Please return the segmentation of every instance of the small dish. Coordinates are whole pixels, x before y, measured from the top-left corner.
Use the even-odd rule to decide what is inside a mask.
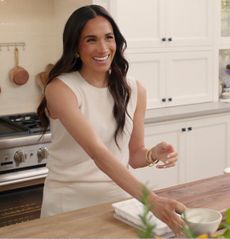
[[[196,235],[205,234],[211,234],[217,231],[218,228],[222,220],[222,214],[218,211],[213,209],[207,208],[189,208],[185,210],[185,211],[182,215],[182,217],[185,221],[189,227]]]
[[[228,167],[224,169],[224,172],[225,174],[230,173],[230,167]]]

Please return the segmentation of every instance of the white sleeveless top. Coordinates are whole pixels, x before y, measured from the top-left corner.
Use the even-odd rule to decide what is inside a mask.
[[[49,171],[45,184],[42,211],[43,216],[48,215],[53,215],[61,212],[92,205],[97,203],[97,200],[98,194],[105,194],[103,197],[109,199],[108,187],[117,187],[106,174],[100,170],[89,156],[67,131],[59,120],[50,118],[50,122],[52,137],[52,143],[48,146],[49,156],[47,164]],[[62,74],[57,78],[61,80],[73,91],[77,98],[80,110],[87,119],[107,147],[113,154],[123,165],[128,167],[129,153],[128,146],[133,126],[132,121],[136,107],[137,101],[137,89],[136,82],[131,79],[126,80],[131,88],[131,94],[127,109],[131,119],[127,115],[124,131],[117,139],[120,149],[117,146],[114,139],[114,134],[116,127],[116,123],[113,114],[113,109],[114,101],[107,87],[105,88],[98,88],[91,85],[77,72]],[[62,193],[63,202],[57,202],[59,205],[54,211],[49,213],[48,211],[52,211],[51,206],[48,202],[55,204],[52,198],[57,201],[57,191]],[[94,199],[88,204],[84,204],[88,200],[83,198],[91,196],[86,192],[90,190],[94,191]],[[60,208],[60,204],[65,204],[66,199],[65,196],[69,198],[73,197],[73,205],[68,201],[68,208],[64,209],[65,205]],[[84,205],[78,204],[78,192],[81,192],[82,199]],[[86,195],[84,196],[83,188],[85,188]],[[102,197],[98,202],[104,202]],[[116,198],[110,198],[110,201],[116,200]],[[82,127],[80,125],[76,127]],[[103,187],[105,191],[103,192]]]

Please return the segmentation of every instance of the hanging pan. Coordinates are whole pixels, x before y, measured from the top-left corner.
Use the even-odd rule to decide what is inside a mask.
[[[29,78],[29,74],[23,67],[19,66],[19,51],[17,47],[15,47],[14,55],[15,57],[15,66],[14,68],[10,70],[9,76],[11,81],[18,85],[22,85],[26,83],[27,82]]]

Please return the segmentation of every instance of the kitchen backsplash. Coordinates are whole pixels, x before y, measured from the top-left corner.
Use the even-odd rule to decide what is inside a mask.
[[[12,82],[9,78],[9,72],[15,65],[15,60],[14,53],[15,47],[2,46],[0,49],[0,86],[1,90],[0,95],[0,115],[10,114],[35,111],[41,97],[41,90],[37,85],[35,80],[37,73],[41,72],[48,63],[54,63],[60,56],[62,45],[62,34],[64,25],[69,15],[77,8],[82,5],[88,4],[91,1],[81,0],[38,0],[0,0],[0,30],[1,34],[0,39],[0,43],[14,43],[21,42],[25,43],[25,47],[18,46],[19,52],[19,65],[26,69],[29,74],[29,79],[26,84],[19,86]]]

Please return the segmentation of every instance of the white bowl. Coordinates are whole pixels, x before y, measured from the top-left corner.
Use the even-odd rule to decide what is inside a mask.
[[[182,218],[183,217],[187,224],[196,235],[205,234],[211,234],[217,231],[218,228],[222,220],[222,214],[218,211],[213,209],[205,208],[189,208],[184,211]]]
[[[224,172],[225,174],[230,173],[230,167],[228,167],[224,169]]]

